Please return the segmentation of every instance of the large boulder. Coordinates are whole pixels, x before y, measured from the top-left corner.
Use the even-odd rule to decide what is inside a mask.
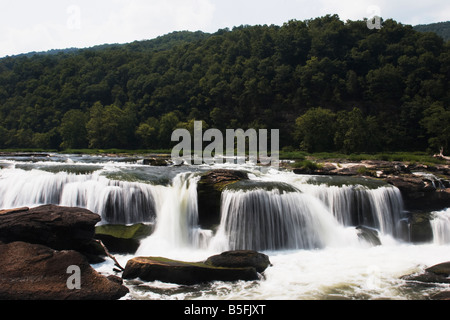
[[[101,275],[93,269],[83,255],[75,251],[57,251],[42,245],[19,242],[15,242],[7,244],[0,243],[0,300],[117,300],[128,293],[128,289],[115,277],[108,278]],[[71,277],[77,274],[68,267],[72,266],[79,267],[80,284],[79,289],[71,287],[76,281],[72,282]]]
[[[197,188],[198,202],[198,214],[200,226],[204,229],[211,229],[220,223],[221,196],[222,192],[225,187],[242,180],[247,180],[249,176],[245,172],[234,170],[224,170],[220,169],[210,171],[203,174],[198,182]]]
[[[137,257],[128,261],[121,278],[128,279],[140,278],[145,281],[160,281],[169,283],[173,283],[185,285],[192,285],[214,281],[237,281],[239,280],[250,281],[259,279],[256,269],[252,267],[236,268],[215,267],[201,262],[188,262],[180,261],[159,257]]]
[[[264,254],[255,251],[244,250],[236,251],[230,251],[221,253],[221,254],[209,257],[204,263],[215,267],[236,268],[246,268],[251,267],[255,268],[257,272],[261,273],[265,271],[271,264],[268,256]]]
[[[64,207],[52,205],[46,205],[30,209],[24,208],[8,211],[0,215],[0,241],[6,243],[20,241],[37,244],[41,244],[57,250],[80,250],[91,243],[95,233],[95,226],[101,219],[99,215],[85,209]]]

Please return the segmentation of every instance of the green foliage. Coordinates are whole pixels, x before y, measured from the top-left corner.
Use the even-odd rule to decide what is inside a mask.
[[[191,130],[193,120],[202,120],[205,128],[280,129],[280,145],[292,151],[358,153],[363,152],[422,151],[444,147],[448,153],[447,115],[450,101],[449,79],[450,65],[450,44],[434,33],[415,31],[412,27],[389,20],[384,21],[381,30],[369,30],[365,21],[342,21],[335,14],[304,21],[292,20],[280,26],[271,25],[243,26],[220,30],[213,34],[198,32],[177,32],[151,40],[121,45],[107,45],[81,50],[75,49],[25,55],[0,59],[0,148],[103,149],[118,148],[151,149],[170,148],[172,130],[181,127]]]

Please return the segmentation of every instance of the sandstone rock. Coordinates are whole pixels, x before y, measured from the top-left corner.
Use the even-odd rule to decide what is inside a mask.
[[[100,216],[86,209],[62,207],[51,205],[46,205],[39,207],[22,211],[12,211],[8,213],[0,215],[0,241],[7,243],[19,241],[45,245],[54,249],[59,250],[71,249],[77,250],[90,243],[95,233],[95,225],[101,220]]]
[[[264,254],[254,251],[240,250],[242,251],[230,251],[222,253],[222,254],[209,257],[204,263],[215,267],[236,268],[244,268],[251,267],[255,268],[257,272],[261,273],[267,269],[271,264],[268,256]]]
[[[159,257],[137,257],[128,261],[122,276],[125,279],[139,278],[146,281],[160,281],[169,283],[173,283],[185,285],[191,285],[215,281],[236,281],[241,280],[250,281],[259,279],[256,269],[251,267],[241,268],[232,268],[214,267],[201,262],[188,262],[180,261]]]
[[[248,176],[245,172],[233,170],[213,170],[202,175],[198,183],[197,189],[198,199],[198,213],[200,226],[205,229],[211,229],[214,225],[218,225],[220,222],[220,206],[221,194],[224,188],[229,185],[242,180],[247,180]]]
[[[111,280],[101,275],[92,268],[84,256],[75,251],[57,251],[42,245],[19,242],[15,242],[7,244],[0,244],[0,299],[5,300],[116,300],[127,294],[128,289],[115,280]],[[80,271],[80,289],[69,289],[68,284],[72,275],[69,266],[77,266]]]

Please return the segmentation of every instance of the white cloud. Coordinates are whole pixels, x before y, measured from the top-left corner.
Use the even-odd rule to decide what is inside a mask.
[[[35,51],[73,47],[87,47],[107,43],[122,43],[154,38],[160,35],[182,30],[214,32],[220,28],[237,26],[243,24],[280,24],[292,19],[303,20],[334,13],[338,14],[342,20],[357,20],[371,16],[367,9],[371,6],[379,6],[382,18],[392,18],[399,22],[414,25],[448,20],[450,16],[450,3],[446,0],[409,1],[403,0],[396,1],[388,0],[276,0],[127,0],[42,0],[38,1],[18,0],[12,1],[0,0],[0,56]]]

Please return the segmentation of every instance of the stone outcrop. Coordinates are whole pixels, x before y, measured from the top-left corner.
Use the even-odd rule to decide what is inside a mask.
[[[240,280],[249,281],[258,280],[259,276],[258,269],[261,273],[270,263],[267,256],[254,252],[246,251],[248,252],[229,252],[217,257],[207,259],[206,262],[188,262],[180,261],[159,257],[137,257],[128,261],[122,276],[125,279],[139,278],[146,281],[159,281],[187,285],[191,285],[214,281],[236,281]]]
[[[107,278],[99,274],[89,265],[93,262],[99,262],[98,256],[106,253],[100,244],[95,241],[94,236],[96,223],[100,221],[100,216],[84,209],[48,205],[35,208],[24,208],[5,210],[0,214],[0,299],[28,300],[63,300],[67,299],[82,300],[90,300],[99,299],[104,300],[117,299],[125,295],[129,290],[122,285],[117,277]],[[81,288],[70,290],[67,281],[70,276],[67,272],[69,266],[77,266],[80,271]]]
[[[128,293],[128,289],[115,278],[113,279],[102,276],[93,269],[83,255],[75,251],[58,251],[42,245],[33,244],[22,242],[14,242],[7,244],[0,243],[0,300],[117,300]],[[75,266],[79,268],[80,282],[80,287],[72,289],[70,266]]]
[[[197,185],[198,205],[198,214],[200,226],[205,229],[211,229],[220,223],[220,206],[221,194],[224,188],[227,186],[242,180],[247,180],[249,176],[245,172],[233,170],[212,170],[202,175]]]
[[[12,210],[0,215],[0,241],[6,243],[20,241],[44,245],[57,250],[79,250],[91,242],[95,233],[95,225],[101,220],[100,216],[86,209],[63,207],[52,205],[46,205],[31,209],[25,208]]]

